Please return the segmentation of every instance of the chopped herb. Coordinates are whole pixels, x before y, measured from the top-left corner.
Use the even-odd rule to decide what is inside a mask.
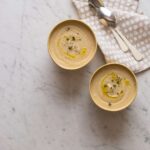
[[[72,40],[73,41],[75,41],[75,37],[73,35]]]
[[[114,82],[114,80],[110,80],[113,82]]]
[[[67,41],[69,41],[69,38],[66,38]]]
[[[67,26],[66,31],[69,31],[70,29],[70,27],[68,27]]]
[[[106,83],[104,86],[105,87],[107,87]]]
[[[111,102],[108,102],[108,105],[111,106],[112,105]]]
[[[113,83],[113,87],[116,87],[115,83],[114,85]]]
[[[119,82],[121,81],[117,81],[117,84],[121,83]]]
[[[122,89],[120,93],[123,93]]]
[[[73,50],[71,49],[74,47],[70,46],[68,48],[69,50]]]

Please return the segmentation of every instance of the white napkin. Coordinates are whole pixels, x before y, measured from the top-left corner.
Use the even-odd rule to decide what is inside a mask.
[[[136,73],[147,69],[150,67],[150,21],[148,17],[137,12],[137,9],[139,1],[137,0],[105,0],[104,3],[106,7],[107,7],[116,14],[118,25],[119,30],[123,33],[126,37],[137,49],[139,51],[144,55],[144,59],[141,61],[136,61],[133,57],[130,51],[129,51],[125,53],[121,50],[110,29],[103,26],[100,22],[97,16],[91,10],[88,4],[88,0],[72,0],[75,5],[79,14],[80,18],[85,22],[92,28],[96,35],[98,44],[100,47],[107,63],[109,63],[114,62],[123,64],[127,66],[133,71]]]

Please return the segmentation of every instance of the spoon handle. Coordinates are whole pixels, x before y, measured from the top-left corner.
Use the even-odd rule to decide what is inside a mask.
[[[127,52],[128,50],[128,48],[124,42],[121,38],[116,32],[113,28],[110,28],[116,39],[120,47],[123,52]]]
[[[143,59],[145,57],[133,46],[121,32],[119,29],[115,28],[115,30],[124,41],[125,43],[128,47],[132,53],[132,54],[137,61],[139,61]]]

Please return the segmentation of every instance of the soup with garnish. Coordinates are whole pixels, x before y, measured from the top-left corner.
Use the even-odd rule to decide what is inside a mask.
[[[95,72],[91,80],[90,87],[90,91],[93,101],[99,106],[107,110],[118,110],[126,107],[132,102],[136,95],[137,91],[137,83],[134,74],[124,66],[117,64],[107,64],[109,65],[105,65]]]
[[[49,51],[52,57],[57,64],[64,68],[69,69],[76,69],[81,67],[87,64],[93,57],[96,51],[96,41],[95,37],[93,33],[88,26],[83,23],[79,21],[74,21],[66,21],[56,26],[52,32],[49,39]]]

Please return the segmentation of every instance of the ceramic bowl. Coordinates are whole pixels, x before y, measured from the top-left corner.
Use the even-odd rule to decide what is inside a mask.
[[[89,87],[91,97],[93,101],[96,105],[104,110],[111,111],[119,111],[124,109],[128,107],[134,100],[137,94],[137,82],[136,77],[132,71],[127,67],[123,65],[119,64],[107,64],[96,70],[96,71],[92,76]],[[116,72],[121,74],[129,79],[130,83],[129,87],[124,88],[125,92],[124,97],[121,98],[116,101],[117,100],[113,100],[113,98],[107,97],[103,97],[104,93],[100,94],[101,90],[102,90],[101,81],[103,81],[103,77],[107,74],[112,72]],[[112,80],[111,80],[111,81],[115,82]]]
[[[96,38],[91,28],[85,23],[79,20],[66,20],[62,22],[61,22],[54,27],[50,33],[48,39],[48,51],[51,57],[55,63],[59,66],[64,69],[71,70],[73,70],[81,68],[87,65],[93,58],[95,54],[97,49],[97,45]],[[59,33],[61,29],[66,27],[69,26],[73,26],[79,28],[81,32],[84,31],[83,33],[87,34],[88,35],[84,35],[83,34],[84,38],[89,38],[89,36],[91,40],[88,40],[85,44],[84,42],[85,46],[90,43],[91,41],[93,45],[91,49],[90,54],[85,57],[79,61],[79,60],[76,61],[75,59],[69,60],[69,58],[64,59],[63,53],[62,52],[59,56],[59,52],[61,52],[56,47],[56,45],[54,49],[54,43],[56,43],[56,40],[55,40],[58,36],[62,36]]]

